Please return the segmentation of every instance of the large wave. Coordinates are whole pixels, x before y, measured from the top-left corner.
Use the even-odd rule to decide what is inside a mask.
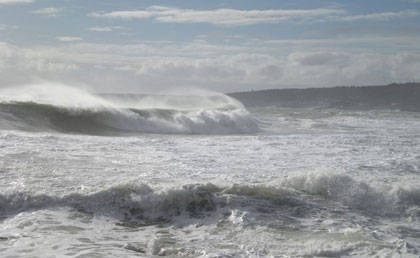
[[[36,130],[37,131],[50,130],[69,133],[96,134],[147,133],[211,134],[230,134],[253,133],[258,131],[257,124],[244,107],[237,101],[223,94],[159,95],[94,95],[84,91],[67,86],[58,84],[46,83],[2,90],[0,97],[0,129]]]

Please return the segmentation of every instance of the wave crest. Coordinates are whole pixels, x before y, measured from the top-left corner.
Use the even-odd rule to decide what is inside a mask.
[[[388,217],[406,216],[416,220],[420,218],[420,188],[411,188],[377,189],[363,182],[358,182],[345,175],[324,175],[318,176],[309,175],[292,178],[284,181],[277,186],[259,185],[236,185],[225,187],[210,184],[194,184],[158,191],[145,184],[127,184],[115,186],[92,194],[86,194],[75,193],[60,197],[56,196],[38,195],[23,192],[0,195],[0,210],[2,214],[7,216],[34,209],[46,209],[54,207],[72,207],[81,211],[111,215],[123,220],[140,220],[147,223],[159,220],[168,220],[182,214],[198,217],[210,214],[220,209],[224,211],[241,210],[245,212],[262,212],[266,213],[289,212],[291,216],[309,216],[314,212],[318,212],[329,207],[335,209],[348,209],[368,215]]]

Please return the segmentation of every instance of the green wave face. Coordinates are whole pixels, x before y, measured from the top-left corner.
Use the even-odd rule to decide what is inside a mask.
[[[66,133],[91,134],[94,135],[107,135],[141,133],[169,133],[192,134],[215,134],[250,133],[256,132],[258,128],[256,124],[245,110],[241,109],[227,108],[221,108],[209,110],[183,110],[152,108],[151,109],[104,107],[92,107],[86,108],[65,107],[48,104],[44,104],[32,102],[10,102],[6,103],[0,103],[0,113],[1,129],[13,129],[33,131],[54,131]]]

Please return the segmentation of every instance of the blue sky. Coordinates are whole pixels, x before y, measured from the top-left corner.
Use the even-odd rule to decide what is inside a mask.
[[[219,91],[230,91],[272,88],[301,87],[323,87],[341,85],[367,85],[397,82],[420,81],[420,0],[380,0],[360,1],[299,0],[289,1],[274,0],[192,1],[145,1],[123,0],[118,1],[92,0],[0,0],[0,87],[42,81],[54,81],[78,85],[102,92],[139,92],[162,91],[175,88],[202,88]]]

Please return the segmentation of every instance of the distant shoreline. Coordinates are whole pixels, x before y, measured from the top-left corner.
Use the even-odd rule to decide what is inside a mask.
[[[368,88],[389,87],[393,87],[397,86],[404,87],[408,86],[411,87],[420,87],[420,82],[409,82],[405,83],[392,83],[384,85],[351,85],[353,86],[345,85],[340,86],[316,87],[312,87],[302,88],[298,87],[282,88],[272,88],[253,90],[228,92],[224,94],[230,95],[232,94],[245,93],[257,92],[268,91],[286,91],[295,90],[299,91],[306,90],[322,90],[350,88]]]
[[[240,101],[247,107],[262,107],[266,106],[289,107],[309,107],[330,108],[353,109],[359,110],[378,109],[388,109],[420,112],[420,83],[410,83],[398,84],[394,83],[389,85],[369,86],[344,86],[327,88],[277,89],[258,90],[254,91],[226,93],[228,95]]]

